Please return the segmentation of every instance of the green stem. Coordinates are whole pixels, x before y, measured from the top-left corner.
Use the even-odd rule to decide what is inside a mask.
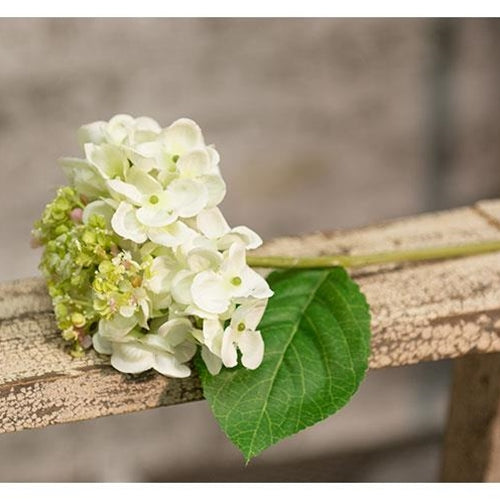
[[[362,255],[329,255],[313,257],[262,256],[256,255],[247,255],[247,264],[252,267],[265,268],[319,268],[339,266],[353,268],[392,263],[445,259],[470,256],[500,251],[500,241],[496,240],[458,245],[402,250],[398,250]]]

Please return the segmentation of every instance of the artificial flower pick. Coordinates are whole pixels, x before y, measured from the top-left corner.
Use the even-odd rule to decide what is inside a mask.
[[[200,127],[190,119],[179,119],[164,130],[151,118],[117,115],[108,122],[96,122],[82,127],[78,133],[85,158],[62,158],[61,164],[71,184],[59,190],[54,201],[47,206],[40,221],[35,225],[34,238],[46,247],[40,267],[48,282],[58,324],[64,338],[71,343],[73,355],[79,355],[92,345],[98,353],[110,355],[112,366],[125,373],[136,373],[152,369],[171,377],[188,377],[191,372],[188,363],[198,350],[211,373],[218,373],[223,365],[234,367],[237,363],[236,349],[242,352],[241,363],[248,368],[255,369],[261,364],[264,350],[262,338],[257,326],[272,292],[265,280],[246,264],[246,250],[258,247],[263,240],[245,225],[231,229],[218,207],[227,190],[219,169],[219,155],[213,146],[206,145]]]
[[[45,246],[40,266],[53,301],[56,323],[74,356],[80,356],[93,347],[98,354],[110,356],[110,364],[122,373],[137,374],[151,369],[169,377],[187,378],[195,365],[204,393],[223,431],[241,450],[247,461],[274,443],[324,419],[345,405],[357,390],[367,370],[370,347],[370,311],[364,295],[342,267],[351,267],[464,256],[500,250],[500,241],[446,247],[403,250],[368,255],[284,256],[247,255],[247,251],[258,248],[263,242],[256,232],[242,225],[231,228],[218,207],[227,192],[215,147],[206,144],[198,124],[183,117],[164,129],[152,118],[116,115],[107,122],[99,121],[81,127],[78,132],[84,158],[63,158],[60,162],[70,184],[59,189],[33,230],[34,244]],[[278,268],[265,279],[251,267]]]

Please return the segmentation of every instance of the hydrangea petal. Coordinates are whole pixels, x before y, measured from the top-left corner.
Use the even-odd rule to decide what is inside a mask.
[[[237,226],[221,237],[218,242],[218,247],[220,250],[224,250],[230,247],[234,243],[242,243],[246,249],[253,249],[257,248],[262,245],[262,240],[259,235],[247,227],[245,226]]]
[[[220,371],[222,367],[222,362],[221,358],[211,352],[206,345],[203,345],[201,351],[201,356],[209,372],[213,375],[217,375]]]
[[[155,357],[153,353],[148,350],[138,342],[133,342],[127,343],[113,343],[113,353],[111,357],[111,365],[120,372],[127,373],[139,373],[152,368],[155,364]]]
[[[159,256],[154,259],[149,268],[150,277],[145,280],[145,284],[149,290],[156,294],[165,293],[170,291],[171,284],[175,271],[173,268],[175,264],[172,259],[166,256]]]
[[[230,305],[230,291],[221,276],[211,270],[200,272],[195,277],[191,289],[192,298],[195,305],[204,310],[210,313],[215,313],[219,314],[225,312]]]
[[[148,228],[147,233],[150,239],[157,244],[166,246],[167,247],[176,247],[186,243],[197,235],[196,233],[185,224],[179,221],[177,221],[167,226],[159,228]]]
[[[187,263],[189,267],[192,271],[197,273],[209,269],[213,269],[219,267],[222,260],[221,254],[218,252],[208,248],[199,247],[191,250],[188,255],[187,259]]]
[[[223,336],[221,354],[221,358],[224,366],[231,368],[237,365],[237,360],[236,335],[232,329],[229,326],[224,332]]]
[[[182,155],[194,149],[199,148],[204,146],[203,136],[200,128],[194,121],[186,118],[181,118],[170,125],[163,133],[163,138],[168,150],[173,154]]]
[[[262,300],[251,300],[242,304],[241,306],[236,309],[232,317],[231,324],[236,330],[241,322],[245,325],[245,329],[252,330],[256,330],[264,314],[267,304],[267,298]]]
[[[203,323],[203,337],[205,345],[216,355],[220,356],[222,347],[222,343],[223,327],[219,319],[205,319]]]
[[[129,202],[140,206],[144,197],[142,193],[132,184],[123,181],[118,179],[111,179],[106,181],[106,184],[109,189],[111,194],[115,196],[119,201],[124,199]]]
[[[161,325],[158,329],[158,335],[164,338],[174,347],[180,344],[185,341],[193,327],[190,321],[186,318],[176,318],[167,321]]]
[[[163,191],[162,185],[155,179],[150,175],[140,168],[133,166],[128,171],[126,175],[127,182],[135,186],[137,190],[141,192],[144,195],[149,195]]]
[[[204,176],[201,180],[206,189],[208,194],[207,207],[214,207],[221,203],[225,196],[226,192],[226,185],[222,177],[218,174]]]
[[[62,158],[58,161],[71,185],[73,185],[79,194],[92,198],[105,195],[107,192],[106,186],[102,177],[95,168],[90,163],[85,160],[74,158]]]
[[[144,243],[147,239],[147,235],[142,226],[137,219],[134,208],[129,204],[125,202],[121,202],[114,214],[111,220],[111,224],[114,231],[120,236],[126,239],[129,239],[137,243]]]
[[[168,353],[162,352],[156,352],[154,355],[154,359],[153,366],[155,370],[164,375],[172,377],[181,378],[185,378],[190,376],[191,372],[190,368],[184,364],[178,361],[174,355]]]
[[[112,319],[102,319],[99,321],[98,330],[99,334],[108,339],[113,340],[117,340],[122,339],[132,331],[137,324],[137,318],[134,316],[130,317],[126,317],[116,314]]]
[[[92,143],[98,145],[105,141],[105,128],[107,123],[103,121],[97,121],[82,126],[78,129],[77,133],[77,137],[79,142],[82,147],[87,143]]]
[[[177,168],[181,176],[187,178],[196,178],[210,173],[211,169],[211,161],[213,160],[206,149],[198,149],[189,152],[181,157],[180,158],[177,163]]]
[[[182,270],[176,274],[172,281],[171,289],[171,293],[174,300],[179,303],[186,305],[190,304],[192,300],[191,289],[192,281],[193,283],[194,273],[188,270]]]
[[[263,360],[264,350],[264,344],[260,331],[255,331],[247,330],[238,335],[238,347],[242,354],[241,362],[246,368],[253,369],[258,368]]]
[[[203,184],[193,180],[187,179],[176,179],[168,186],[167,190],[172,198],[172,203],[179,216],[184,217],[191,217],[195,216],[203,210],[207,203],[208,197],[206,189]]]
[[[216,239],[220,238],[230,231],[230,228],[224,217],[219,209],[215,207],[216,208],[207,209],[198,214],[196,220],[198,229],[208,238],[212,239]]]
[[[111,355],[113,351],[112,343],[104,337],[97,331],[92,337],[92,343],[94,348],[98,353],[102,354]]]
[[[248,266],[243,270],[241,277],[242,281],[242,287],[243,297],[246,297],[250,296],[259,299],[263,299],[271,297],[273,293],[268,284],[266,280],[259,274]]]
[[[146,204],[138,209],[136,212],[136,216],[139,222],[149,227],[160,228],[168,225],[176,221],[178,217],[177,213],[168,205],[158,206],[150,204]]]
[[[95,215],[102,217],[106,223],[108,227],[111,227],[111,219],[114,213],[113,208],[109,204],[104,201],[100,200],[95,200],[84,207],[82,217],[82,221],[84,224],[88,224],[91,217]]]
[[[109,144],[104,144],[98,145],[87,143],[84,147],[86,158],[90,163],[96,167],[104,179],[111,179],[117,177],[123,177],[126,169],[128,166],[128,161],[123,151],[116,146]]]

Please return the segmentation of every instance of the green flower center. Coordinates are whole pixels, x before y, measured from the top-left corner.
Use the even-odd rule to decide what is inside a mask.
[[[156,205],[159,201],[159,199],[157,195],[151,195],[149,199],[149,202],[154,205],[155,203]]]
[[[179,161],[179,156],[180,155],[176,154],[172,156],[172,161],[175,163],[177,163],[178,159]]]
[[[245,323],[241,322],[237,325],[237,330],[240,332],[244,331],[246,328]]]
[[[240,277],[238,276],[236,276],[231,279],[231,284],[235,286],[237,286],[241,285],[242,281]]]

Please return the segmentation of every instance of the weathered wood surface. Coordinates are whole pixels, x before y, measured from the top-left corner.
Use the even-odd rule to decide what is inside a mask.
[[[63,351],[61,341],[55,327],[49,298],[40,279],[35,278],[0,285],[0,433],[92,418],[196,400],[202,397],[197,378],[171,379],[151,373],[136,377],[122,375],[109,367],[107,359],[92,353],[82,359],[73,359]],[[406,365],[423,361],[458,357],[471,352],[500,352],[500,252],[486,255],[444,261],[402,265],[390,265],[368,268],[353,273],[371,304],[373,334],[371,368]],[[343,252],[356,254],[394,249],[459,244],[500,238],[500,200],[482,202],[472,207],[396,220],[371,227],[298,237],[279,238],[268,243],[258,252],[267,254],[314,255]]]
[[[441,479],[447,482],[500,482],[500,352],[490,354],[473,354],[454,360],[454,376],[449,415],[445,438]]]

